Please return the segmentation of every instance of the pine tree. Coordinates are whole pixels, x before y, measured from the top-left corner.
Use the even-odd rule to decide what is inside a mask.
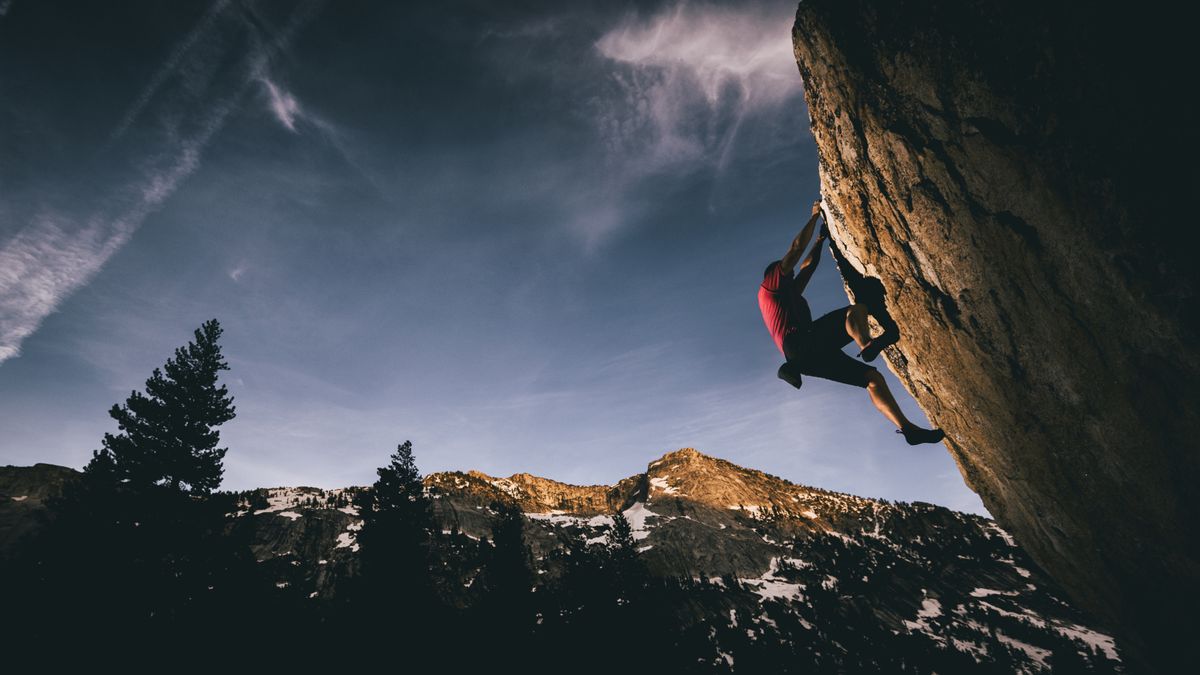
[[[608,547],[616,554],[627,555],[636,553],[636,544],[631,525],[623,513],[618,512],[613,515],[613,524],[607,535]]]
[[[79,480],[68,485],[62,495],[47,502],[46,523],[26,550],[19,577],[25,592],[14,604],[30,621],[24,640],[104,641],[123,634],[137,634],[142,641],[165,650],[169,641],[201,640],[201,632],[216,627],[215,618],[253,605],[258,572],[248,549],[225,536],[225,515],[233,506],[229,497],[210,494],[219,485],[225,448],[216,448],[220,438],[214,427],[232,418],[235,410],[225,388],[216,384],[218,371],[227,369],[217,342],[222,330],[214,319],[195,332],[195,341],[177,350],[163,371],[156,369],[147,383],[147,395],[133,393],[123,406],[114,406],[110,412],[121,432],[106,435]]]
[[[431,500],[424,494],[424,487],[413,454],[411,441],[404,441],[390,457],[389,465],[377,469],[378,479],[371,488],[357,494],[354,502],[362,519],[362,527],[355,538],[361,549],[360,558],[363,577],[369,577],[372,585],[402,585],[414,589],[418,586],[429,587],[429,546],[433,528]]]
[[[164,485],[193,495],[207,495],[219,486],[223,472],[222,461],[228,448],[218,448],[219,432],[214,428],[235,417],[235,408],[225,386],[216,384],[219,372],[229,368],[222,355],[218,340],[223,332],[217,320],[212,318],[194,332],[194,341],[178,349],[161,370],[156,368],[146,383],[146,394],[132,391],[124,405],[114,405],[108,413],[118,424],[120,434],[105,433],[102,450],[96,450],[84,473],[104,473],[137,489],[153,485]]]
[[[613,517],[613,524],[608,534],[607,551],[611,575],[619,594],[625,594],[628,600],[638,596],[641,587],[646,581],[646,574],[644,566],[638,557],[636,540],[629,522],[622,512],[616,512]]]
[[[533,576],[530,570],[530,557],[524,536],[524,514],[517,505],[495,501],[492,506],[498,515],[492,526],[494,548],[486,570],[486,586],[496,600],[514,607],[522,605],[533,583]]]
[[[492,525],[492,547],[483,546],[484,564],[476,585],[482,593],[473,609],[476,624],[475,633],[483,639],[484,653],[525,653],[529,648],[536,617],[532,588],[534,577],[530,569],[530,556],[524,536],[524,515],[516,504],[504,502],[493,502],[490,507],[497,515]]]
[[[370,488],[356,492],[353,499],[363,523],[355,539],[359,547],[359,573],[350,583],[348,598],[352,620],[339,622],[354,639],[360,639],[367,654],[376,655],[395,647],[399,640],[416,654],[435,645],[444,632],[445,612],[438,598],[431,568],[431,549],[434,533],[432,502],[426,494],[409,441],[404,441],[390,457],[388,465],[377,469],[378,479]]]

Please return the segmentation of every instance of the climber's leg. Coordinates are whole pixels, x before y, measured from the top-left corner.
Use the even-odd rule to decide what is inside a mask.
[[[854,304],[845,310],[845,330],[854,340],[860,349],[859,355],[867,362],[873,361],[884,348],[896,343],[899,339],[899,330],[886,330],[879,336],[872,338],[868,321],[869,311],[865,304]]]
[[[883,376],[879,371],[874,369],[866,374],[868,393],[875,407],[894,424],[901,429],[912,425],[900,409]]]
[[[862,304],[854,304],[847,312],[846,329],[854,338],[861,350],[859,354],[864,361],[871,362],[876,358],[883,349],[898,342],[900,337],[898,329],[892,328],[873,338],[871,337],[868,319],[868,311],[866,306]]]
[[[881,413],[898,427],[898,433],[903,434],[907,443],[911,445],[940,442],[944,437],[944,433],[939,429],[925,429],[914,424],[906,418],[896,402],[882,374],[873,369],[866,374],[868,391],[873,403]]]
[[[868,318],[869,313],[867,307],[862,304],[854,304],[845,309],[845,331],[855,342],[861,350],[867,346],[871,340]]]

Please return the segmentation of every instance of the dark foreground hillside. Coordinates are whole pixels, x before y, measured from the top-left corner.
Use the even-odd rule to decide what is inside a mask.
[[[1063,601],[1061,593],[1001,529],[989,520],[926,504],[895,504],[808,488],[686,449],[668,454],[616,486],[573,486],[523,474],[498,479],[475,472],[430,474],[423,480],[432,511],[428,578],[437,600],[385,608],[352,602],[361,565],[361,522],[355,500],[367,489],[270,488],[209,498],[226,510],[223,545],[248,554],[224,568],[253,578],[213,582],[245,588],[226,617],[220,607],[198,609],[211,627],[214,612],[246,634],[300,640],[314,656],[372,623],[372,631],[395,622],[397,639],[424,621],[427,647],[488,646],[462,653],[456,663],[466,670],[495,650],[523,652],[532,670],[574,658],[578,669],[602,669],[631,659],[681,672],[1064,672],[1122,672],[1115,642]],[[13,538],[31,528],[41,501],[75,473],[58,466],[0,469],[0,541],[9,564],[23,549]],[[62,623],[7,628],[35,640],[55,636]],[[183,620],[173,626],[202,635],[208,630]]]

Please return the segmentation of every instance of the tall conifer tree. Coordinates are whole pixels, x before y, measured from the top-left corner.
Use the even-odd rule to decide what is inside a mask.
[[[216,427],[234,418],[235,407],[226,387],[217,383],[219,372],[229,368],[222,355],[218,341],[223,331],[216,319],[210,319],[194,332],[194,340],[177,349],[161,370],[156,368],[146,383],[145,394],[133,390],[124,405],[114,405],[108,413],[118,424],[120,434],[105,433],[102,449],[96,451],[84,472],[108,474],[136,489],[152,485],[164,485],[193,495],[208,495],[220,485],[223,472],[222,460],[228,448],[218,448],[220,437]]]
[[[356,539],[361,548],[362,574],[373,595],[401,592],[411,596],[415,591],[428,600],[429,585],[429,547],[433,526],[431,502],[424,492],[424,487],[413,454],[411,441],[405,441],[390,457],[389,465],[377,469],[378,479],[369,490],[359,491],[354,500],[363,523]]]

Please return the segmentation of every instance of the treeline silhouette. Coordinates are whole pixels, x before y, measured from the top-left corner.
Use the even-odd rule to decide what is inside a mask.
[[[390,658],[405,668],[437,666],[444,669],[492,668],[524,662],[523,669],[537,671],[541,665],[577,663],[575,670],[630,663],[632,646],[643,645],[636,659],[643,665],[672,662],[680,637],[668,608],[685,599],[687,582],[652,577],[640,564],[629,523],[618,513],[608,544],[578,545],[563,553],[566,571],[553,583],[538,582],[524,537],[524,517],[513,504],[496,503],[492,538],[479,541],[437,527],[409,441],[400,445],[371,487],[354,493],[353,502],[362,520],[356,563],[330,599],[301,596],[266,572],[252,554],[247,529],[235,527],[239,505],[265,509],[262,493],[218,493],[227,448],[219,448],[219,426],[235,417],[234,401],[217,377],[228,367],[218,342],[223,330],[215,319],[208,322],[136,391],[109,411],[119,432],[106,434],[78,480],[66,484],[61,495],[48,500],[39,528],[2,564],[3,636],[15,654],[36,655],[48,665],[72,662],[179,663],[181,658],[196,664],[246,658],[303,664],[313,659]]]
[[[269,506],[265,491],[219,493],[225,453],[217,427],[235,417],[234,401],[217,377],[228,368],[220,349],[221,326],[211,319],[146,382],[146,387],[110,410],[119,432],[107,434],[80,476],[49,501],[34,532],[0,570],[2,636],[10,663],[29,656],[46,668],[118,664],[128,669],[287,666],[310,670],[323,666],[370,664],[401,672],[623,672],[635,669],[673,673],[733,672],[750,673],[837,672],[1011,672],[1022,655],[1001,645],[981,661],[942,647],[924,636],[886,629],[871,601],[876,571],[895,564],[884,551],[849,547],[833,536],[796,540],[796,554],[846,572],[834,587],[813,570],[780,567],[781,573],[804,585],[804,604],[792,606],[751,594],[737,578],[667,577],[646,570],[630,523],[618,511],[603,543],[574,539],[539,562],[532,560],[522,512],[512,503],[490,503],[491,536],[476,540],[438,522],[409,441],[398,445],[369,488],[339,491],[321,505],[358,511],[357,554],[320,595],[280,579],[279,567],[254,559],[252,513]],[[950,538],[928,537],[930,558],[888,572],[896,593],[916,595],[905,583],[945,554],[974,555]],[[1068,643],[1052,655],[1055,672],[1093,672]],[[1019,639],[1031,628],[999,615],[1007,634]],[[295,497],[310,507],[319,505],[312,495]],[[895,522],[897,531],[925,526]]]

